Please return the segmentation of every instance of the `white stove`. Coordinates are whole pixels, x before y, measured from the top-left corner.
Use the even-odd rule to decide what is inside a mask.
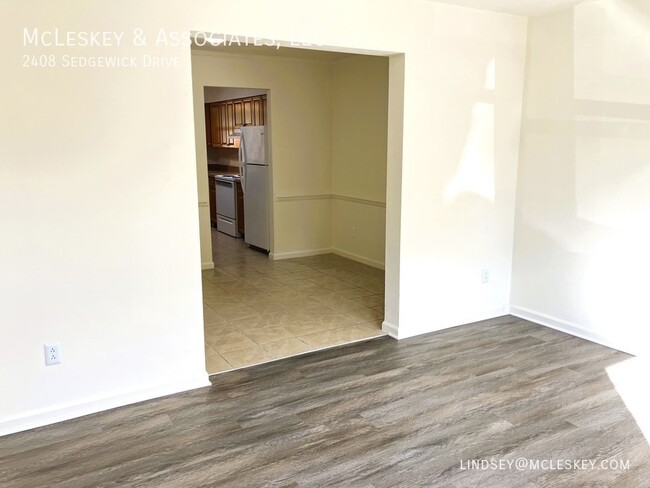
[[[240,237],[238,230],[237,219],[236,184],[239,180],[239,176],[225,175],[217,175],[215,178],[215,184],[217,216],[217,230],[234,237]]]

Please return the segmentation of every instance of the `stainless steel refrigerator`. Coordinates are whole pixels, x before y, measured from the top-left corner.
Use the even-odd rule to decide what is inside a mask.
[[[239,156],[242,169],[242,187],[244,195],[244,213],[245,243],[265,251],[270,251],[269,196],[269,166],[267,156],[267,141],[266,126],[243,126],[241,130]]]

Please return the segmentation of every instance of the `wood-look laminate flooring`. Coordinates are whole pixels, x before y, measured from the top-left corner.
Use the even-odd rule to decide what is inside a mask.
[[[384,337],[213,376],[212,387],[158,399],[0,438],[0,485],[4,487],[64,487],[133,486],[170,487],[397,487],[429,486],[452,487],[637,487],[650,486],[650,447],[608,375],[606,368],[631,359],[626,354],[509,316],[400,341]],[[513,460],[522,457],[560,460],[629,460],[628,470],[465,470],[460,463],[474,459]]]

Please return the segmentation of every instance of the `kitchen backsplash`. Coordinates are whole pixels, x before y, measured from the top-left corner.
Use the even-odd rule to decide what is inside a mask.
[[[208,169],[212,166],[219,166],[238,167],[239,160],[238,155],[238,148],[208,147],[207,148]]]

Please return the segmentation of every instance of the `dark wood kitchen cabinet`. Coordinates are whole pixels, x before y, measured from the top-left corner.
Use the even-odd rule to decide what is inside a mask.
[[[239,234],[244,235],[245,233],[245,227],[244,204],[244,196],[242,188],[241,182],[237,181],[236,184],[236,203],[237,221],[237,225]]]
[[[254,118],[253,117],[253,103],[252,99],[247,99],[242,102],[243,117],[243,121],[244,125],[253,125]]]
[[[223,140],[221,130],[221,108],[218,104],[209,104],[209,112],[210,122],[206,121],[206,127],[210,125],[210,132],[211,136],[210,140],[207,144],[216,147],[223,145]]]
[[[206,141],[208,145],[215,147],[237,147],[233,140],[229,140],[228,136],[243,125],[267,125],[267,99],[266,95],[258,95],[260,96],[249,97],[238,99],[228,100],[206,104],[210,109],[206,108],[206,132],[210,126],[209,133],[206,133]]]
[[[244,121],[243,116],[243,100],[236,100],[232,102],[233,108],[233,116],[234,124],[233,124],[235,128],[239,128],[243,125]]]
[[[212,117],[210,112],[211,108],[210,109],[210,104],[205,104],[205,117],[206,133],[206,137],[207,145],[210,146],[212,145],[212,132],[211,123]]]
[[[251,100],[251,118],[252,120],[250,125],[267,125],[267,108],[266,95],[258,97],[253,97]]]
[[[232,115],[232,104],[218,104],[219,108],[219,112],[220,116],[217,130],[219,131],[220,135],[219,145],[224,146],[228,146],[228,135],[230,130],[229,128],[231,123]]]
[[[210,220],[212,225],[216,227],[217,225],[216,195],[216,188],[214,176],[209,175],[208,179],[209,189],[209,198]]]

